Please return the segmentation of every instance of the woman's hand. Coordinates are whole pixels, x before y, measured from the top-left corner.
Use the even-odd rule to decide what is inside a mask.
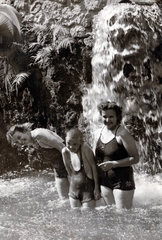
[[[99,164],[98,167],[100,167],[103,171],[107,171],[113,168],[114,166],[114,165],[113,161],[106,161],[104,162]]]
[[[130,165],[134,164],[134,159],[136,158],[132,157],[128,157],[126,158],[119,160],[121,161],[115,160],[117,161],[113,160],[115,161],[110,160],[102,162],[103,163],[98,164],[98,168],[99,166],[103,171],[107,171],[113,168],[123,167],[128,166],[132,166]]]

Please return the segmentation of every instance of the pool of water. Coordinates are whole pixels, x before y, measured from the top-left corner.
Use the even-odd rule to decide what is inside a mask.
[[[68,201],[63,202],[58,199],[54,181],[53,174],[46,172],[42,173],[35,173],[11,180],[0,180],[0,239],[5,240],[76,240],[86,240],[90,239],[95,240],[137,240],[162,240],[162,234],[162,174],[151,177],[144,174],[136,176],[136,191],[134,199],[134,204],[132,210],[124,210],[121,212],[117,212],[114,207],[99,207],[94,210],[71,210]]]

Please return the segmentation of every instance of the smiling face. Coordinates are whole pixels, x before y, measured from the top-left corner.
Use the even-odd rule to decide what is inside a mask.
[[[108,129],[110,130],[114,130],[118,124],[118,121],[116,113],[113,109],[109,109],[107,110],[103,110],[101,113],[101,114],[103,121],[104,125],[107,126]]]
[[[27,146],[31,141],[31,136],[30,131],[21,132],[17,131],[16,130],[12,137],[12,145],[15,146],[19,147],[23,146]]]

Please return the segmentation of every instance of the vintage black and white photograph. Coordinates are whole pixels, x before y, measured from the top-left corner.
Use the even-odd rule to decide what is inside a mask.
[[[162,0],[0,0],[0,240],[161,240],[162,236],[162,81]]]

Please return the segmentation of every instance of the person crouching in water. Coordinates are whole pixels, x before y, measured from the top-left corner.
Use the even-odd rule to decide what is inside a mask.
[[[94,159],[94,155],[92,150],[87,143],[83,142],[83,138],[82,133],[79,129],[75,128],[71,128],[73,129],[68,130],[66,134],[66,146],[62,150],[63,160],[68,173],[70,178],[69,199],[71,208],[79,208],[77,207],[90,208],[95,207],[95,200],[98,200],[100,197],[100,193],[98,180],[98,176],[96,164]]]
[[[41,154],[43,163],[44,162],[50,162],[54,168],[56,188],[60,199],[64,200],[64,199],[68,198],[69,186],[69,182],[67,176],[68,175],[64,165],[61,152],[63,148],[65,146],[63,142],[64,140],[54,132],[44,128],[37,128],[33,130],[31,130],[32,123],[24,123],[22,124],[18,124],[11,126],[6,135],[8,141],[11,145],[16,147],[18,148],[31,146],[35,149]]]

